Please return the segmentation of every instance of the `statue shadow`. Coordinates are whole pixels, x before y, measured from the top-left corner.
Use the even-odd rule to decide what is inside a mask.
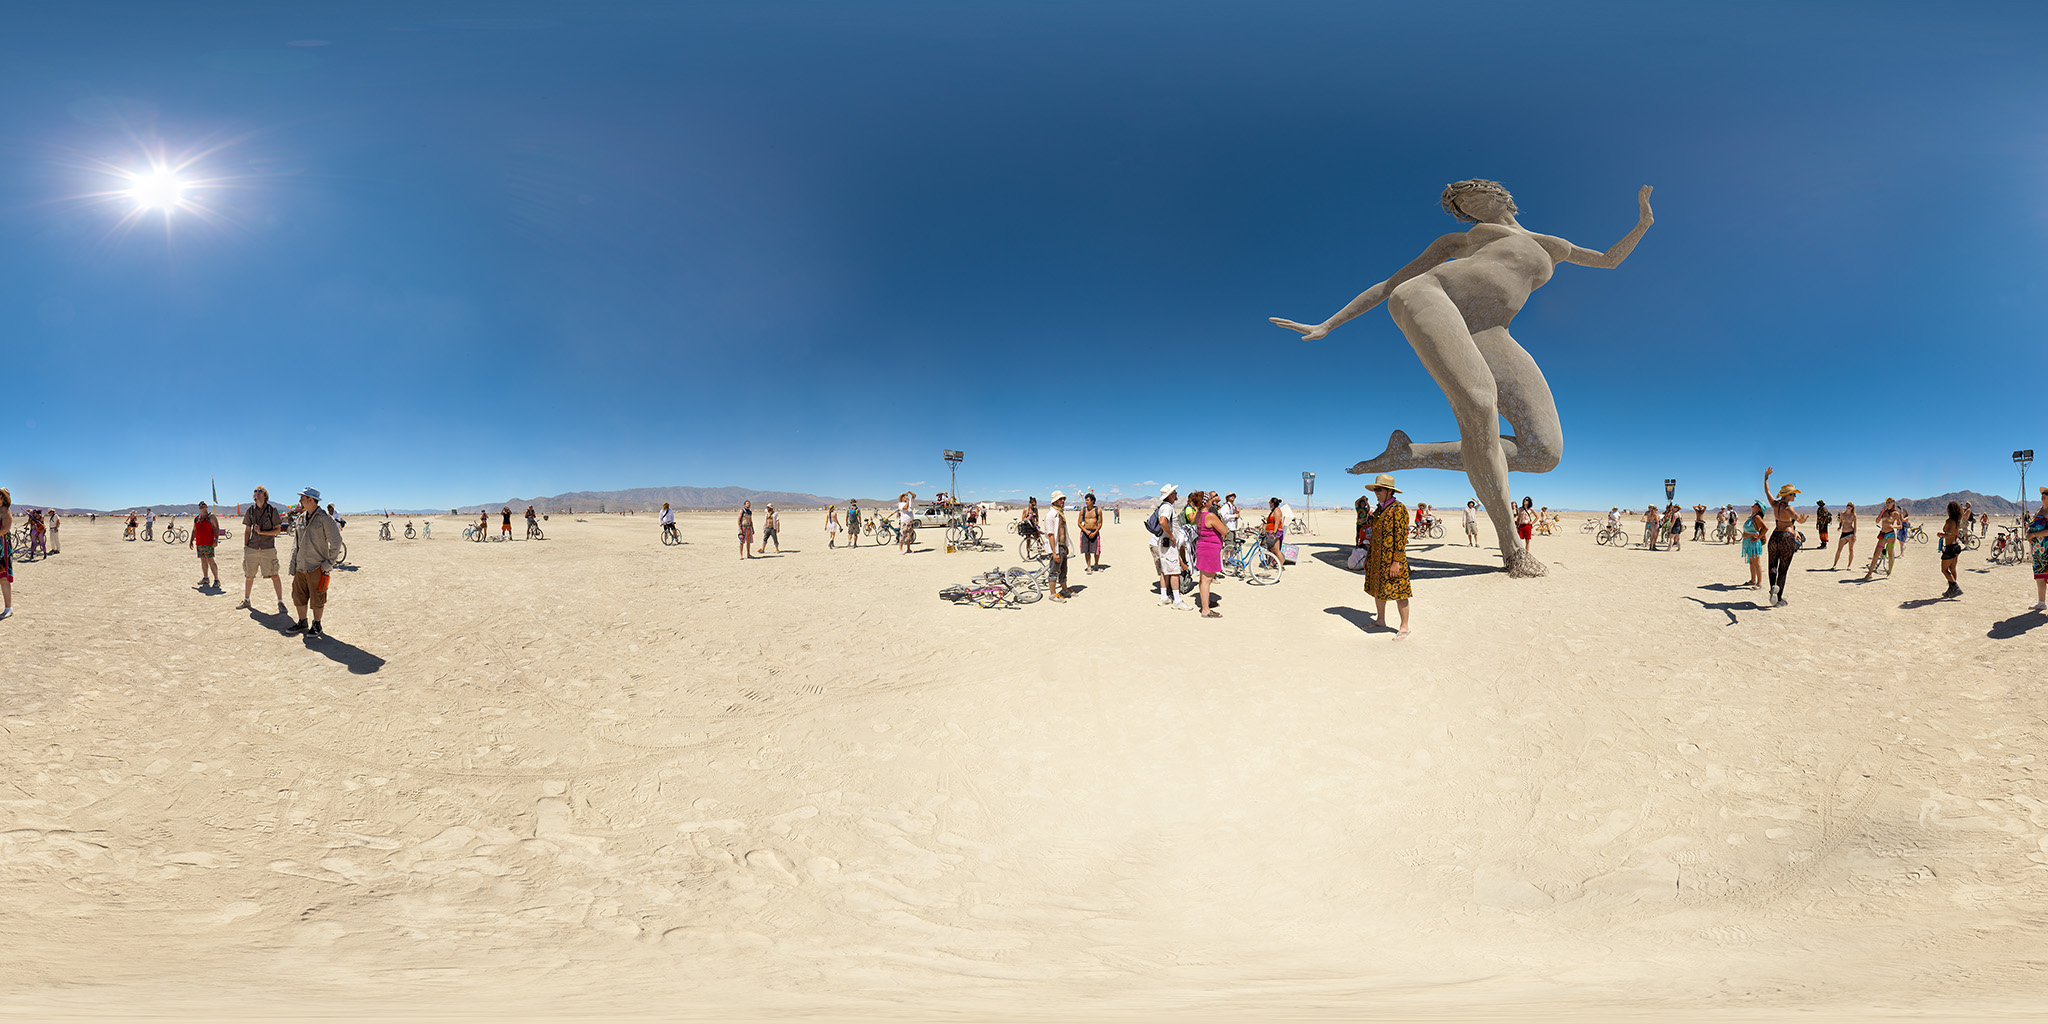
[[[1686,596],[1685,600],[1700,604],[1703,608],[1723,612],[1729,619],[1727,625],[1732,626],[1738,624],[1739,618],[1735,613],[1736,609],[1749,610],[1762,610],[1761,606],[1753,600],[1745,602],[1733,602],[1709,603],[1695,597]]]
[[[2048,622],[2048,614],[2037,612],[2027,612],[1993,624],[1986,636],[1991,639],[2000,640],[2016,638]]]
[[[372,674],[380,670],[386,663],[384,659],[353,645],[326,635],[301,637],[307,649],[320,654],[344,666],[353,674],[361,675]]]

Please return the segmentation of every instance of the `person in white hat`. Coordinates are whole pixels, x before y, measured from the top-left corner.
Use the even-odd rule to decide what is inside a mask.
[[[1160,605],[1185,609],[1189,607],[1179,594],[1178,585],[1181,572],[1181,560],[1177,545],[1178,540],[1173,524],[1177,511],[1175,503],[1178,494],[1176,485],[1169,483],[1160,487],[1160,501],[1145,525],[1152,535],[1149,541],[1159,579]]]
[[[1064,516],[1066,496],[1062,491],[1056,490],[1052,493],[1041,520],[1050,561],[1049,585],[1056,597],[1065,599],[1072,594],[1067,585],[1067,574],[1069,547],[1067,523]]]
[[[341,540],[340,532],[333,519],[319,504],[320,491],[309,487],[300,492],[298,524],[293,530],[294,540],[289,569],[293,578],[292,597],[297,613],[297,622],[288,632],[303,632],[310,636],[325,636],[321,618],[327,601],[331,572],[336,563]]]
[[[1379,474],[1371,488],[1380,503],[1376,513],[1366,558],[1364,588],[1377,602],[1376,622],[1384,628],[1387,600],[1395,601],[1399,612],[1400,624],[1396,640],[1408,638],[1412,583],[1405,549],[1408,536],[1406,507],[1396,497],[1400,492],[1391,474]]]

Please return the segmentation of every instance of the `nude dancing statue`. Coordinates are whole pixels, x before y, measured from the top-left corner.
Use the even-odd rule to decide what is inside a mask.
[[[1383,454],[1351,467],[1352,474],[1391,472],[1412,468],[1464,469],[1495,527],[1507,570],[1516,577],[1544,575],[1542,565],[1521,545],[1513,526],[1507,472],[1548,472],[1559,463],[1563,435],[1552,395],[1537,364],[1509,334],[1508,325],[1536,288],[1549,281],[1558,262],[1612,269],[1629,255],[1653,221],[1649,185],[1639,191],[1639,221],[1629,233],[1604,252],[1581,248],[1562,238],[1530,232],[1516,221],[1517,206],[1499,182],[1473,178],[1446,186],[1440,199],[1445,212],[1474,226],[1465,232],[1443,235],[1391,277],[1368,288],[1329,319],[1313,326],[1275,317],[1271,321],[1314,340],[1385,301],[1393,319],[1451,403],[1459,427],[1460,441],[1415,444],[1402,430],[1394,430]],[[1515,434],[1498,435],[1500,418],[1506,417]]]

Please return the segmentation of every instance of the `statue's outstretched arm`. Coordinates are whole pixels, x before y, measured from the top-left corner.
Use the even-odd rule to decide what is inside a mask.
[[[1646,185],[1639,190],[1639,219],[1637,224],[1627,235],[1603,252],[1598,252],[1574,245],[1562,261],[1577,265],[1606,269],[1618,267],[1628,256],[1654,220],[1649,202],[1652,187]]]
[[[1454,257],[1466,240],[1465,233],[1454,233],[1439,237],[1420,255],[1389,278],[1370,287],[1356,297],[1337,313],[1321,324],[1308,325],[1277,317],[1268,318],[1275,324],[1302,333],[1305,340],[1316,340],[1325,336],[1337,326],[1376,307],[1399,285]]]

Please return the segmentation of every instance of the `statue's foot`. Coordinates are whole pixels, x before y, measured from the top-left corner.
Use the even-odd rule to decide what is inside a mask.
[[[1525,549],[1518,548],[1503,557],[1510,578],[1529,578],[1545,576],[1547,572],[1543,564]]]
[[[1414,452],[1412,440],[1403,431],[1396,429],[1391,434],[1385,451],[1372,459],[1361,462],[1350,468],[1348,472],[1358,475],[1399,471],[1414,467]]]

